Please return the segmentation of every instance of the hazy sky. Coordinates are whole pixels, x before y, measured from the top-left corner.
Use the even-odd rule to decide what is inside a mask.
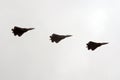
[[[0,80],[120,80],[120,46],[119,48],[120,40],[120,0],[0,0],[0,27],[0,33],[1,31],[0,37],[1,41],[0,42]],[[26,33],[21,37],[17,37],[12,34],[11,30],[14,26],[27,27],[32,27],[36,29],[30,31]],[[52,33],[73,35],[73,37],[67,38],[63,40],[57,44],[50,42],[49,37]],[[102,46],[98,48],[94,51],[88,51],[85,44],[89,41],[104,42],[109,42],[109,44]]]

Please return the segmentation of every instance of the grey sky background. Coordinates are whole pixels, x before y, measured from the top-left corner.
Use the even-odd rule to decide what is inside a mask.
[[[0,27],[1,25],[0,33],[1,31],[0,37],[1,41],[0,42],[0,80],[120,80],[120,75],[119,77],[120,71],[120,49],[119,45],[120,37],[119,39],[120,29],[120,1],[118,0],[0,0]],[[12,34],[11,30],[14,26],[27,27],[31,27],[35,28],[35,29],[26,33],[21,37],[16,37]],[[57,44],[50,42],[49,37],[52,33],[65,34],[69,34],[74,36],[63,40]],[[87,44],[89,40],[99,42],[109,42],[109,44],[100,47],[94,51],[88,51],[86,47],[86,42]]]

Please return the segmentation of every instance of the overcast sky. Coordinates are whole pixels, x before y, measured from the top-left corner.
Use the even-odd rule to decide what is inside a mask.
[[[120,80],[120,46],[119,48],[120,40],[120,0],[0,0],[0,39],[0,80]],[[15,26],[25,27],[27,28],[32,27],[36,29],[30,31],[26,33],[21,37],[13,36],[11,29]],[[50,42],[49,37],[52,33],[74,35],[70,37],[63,40],[58,44]],[[109,44],[102,46],[98,48],[94,51],[88,51],[85,44],[89,41],[104,42],[109,42]]]

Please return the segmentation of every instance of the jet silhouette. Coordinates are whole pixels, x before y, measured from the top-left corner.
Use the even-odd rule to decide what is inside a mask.
[[[61,35],[55,34],[53,33],[50,37],[51,42],[54,42],[58,43],[59,42],[63,39],[67,37],[71,37],[73,35]]]
[[[99,43],[91,41],[90,41],[86,44],[89,51],[91,48],[92,51],[99,47],[103,45],[107,44],[109,43]]]
[[[16,26],[12,29],[11,29],[13,33],[16,37],[17,34],[19,37],[21,36],[26,32],[30,30],[33,30],[35,28],[21,28]]]

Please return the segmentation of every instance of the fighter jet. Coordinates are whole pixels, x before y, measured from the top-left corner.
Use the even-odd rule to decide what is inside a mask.
[[[109,43],[99,43],[91,41],[90,41],[86,44],[89,51],[91,48],[92,51],[99,47],[103,45],[107,44]]]
[[[33,30],[35,28],[21,28],[16,26],[15,25],[13,29],[11,29],[13,33],[15,36],[18,35],[20,37],[26,32],[30,30]]]
[[[54,42],[58,43],[59,42],[63,39],[67,37],[71,37],[73,35],[61,35],[55,34],[53,33],[50,37],[51,42]]]

